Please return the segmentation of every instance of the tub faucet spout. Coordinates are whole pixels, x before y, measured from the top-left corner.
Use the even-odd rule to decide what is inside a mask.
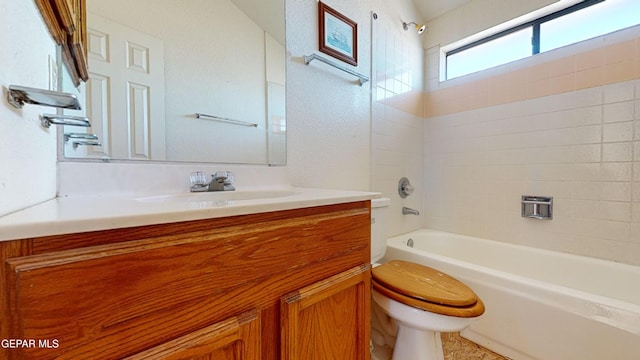
[[[405,215],[409,215],[407,214],[414,215],[420,215],[419,211],[411,208],[406,207],[402,207],[402,214]]]

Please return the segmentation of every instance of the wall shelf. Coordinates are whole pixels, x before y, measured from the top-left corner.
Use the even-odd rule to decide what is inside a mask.
[[[27,87],[14,85],[10,85],[8,89],[8,102],[16,108],[21,109],[25,104],[29,104],[67,109],[80,110],[81,108],[80,104],[77,98],[74,94]]]

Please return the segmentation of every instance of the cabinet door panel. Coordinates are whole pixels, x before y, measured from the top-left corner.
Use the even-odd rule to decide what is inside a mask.
[[[153,348],[125,359],[126,360],[145,360],[149,359],[176,360],[188,359],[199,360],[215,359],[220,360],[261,360],[261,325],[258,311],[254,310],[221,322]]]
[[[339,274],[282,297],[281,308],[281,348],[283,360],[325,360],[329,359],[344,360],[356,360],[369,359],[370,277],[370,265],[364,265]]]

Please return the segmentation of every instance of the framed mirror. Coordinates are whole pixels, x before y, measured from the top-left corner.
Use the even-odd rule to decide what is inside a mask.
[[[77,88],[70,80],[62,79],[62,91],[76,92],[83,103],[83,111],[64,111],[70,115],[87,116],[92,124],[92,128],[64,127],[64,159],[69,160],[84,159],[162,161],[283,165],[286,159],[284,0],[167,0],[159,2],[155,0],[86,0],[89,80]],[[92,145],[81,134],[95,134],[101,146]]]

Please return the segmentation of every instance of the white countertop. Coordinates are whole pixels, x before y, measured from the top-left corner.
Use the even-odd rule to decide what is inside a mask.
[[[265,194],[276,194],[277,196],[258,199],[229,200],[224,198],[233,197],[252,197],[251,193],[261,194],[261,191],[237,191],[234,195],[227,192],[187,193],[140,197],[96,196],[83,196],[61,197],[0,217],[0,241],[12,240],[25,238],[157,224],[259,213],[367,200],[379,197],[380,193],[321,189],[297,188],[289,188],[277,190],[265,190]]]

